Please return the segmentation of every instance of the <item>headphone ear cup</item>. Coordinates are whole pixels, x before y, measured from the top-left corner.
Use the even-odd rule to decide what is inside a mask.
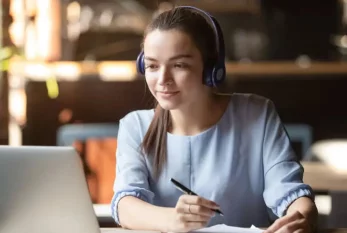
[[[138,56],[136,62],[137,72],[140,74],[145,75],[145,69],[144,58],[144,54],[142,50],[141,52]]]
[[[203,83],[208,86],[211,87],[213,87],[212,72],[212,71],[211,67],[207,66],[205,66],[203,73]]]
[[[220,84],[225,80],[226,72],[225,65],[223,64],[217,63],[217,65],[213,67],[212,74],[212,82],[215,87]]]

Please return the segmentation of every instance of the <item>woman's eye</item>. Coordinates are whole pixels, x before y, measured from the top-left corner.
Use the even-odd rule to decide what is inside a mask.
[[[149,64],[145,66],[145,69],[151,69],[152,70],[157,68],[157,66],[153,64]]]
[[[176,68],[187,68],[188,67],[187,64],[181,63],[177,63],[173,66]]]

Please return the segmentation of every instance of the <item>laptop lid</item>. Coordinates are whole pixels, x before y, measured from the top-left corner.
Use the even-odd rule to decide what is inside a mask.
[[[89,193],[80,158],[76,151],[71,147],[47,147],[25,146],[20,147],[0,146],[0,232],[13,233],[23,232],[40,233],[99,233],[100,231]]]

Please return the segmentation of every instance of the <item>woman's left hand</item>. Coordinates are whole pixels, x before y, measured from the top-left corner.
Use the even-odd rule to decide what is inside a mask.
[[[303,216],[300,212],[296,211],[278,219],[266,230],[262,233],[312,233],[313,231],[308,220]]]

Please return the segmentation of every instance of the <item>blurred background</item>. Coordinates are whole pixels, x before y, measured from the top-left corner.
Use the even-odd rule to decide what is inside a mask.
[[[201,8],[213,14],[219,21],[224,32],[226,48],[227,83],[221,91],[230,93],[235,92],[255,93],[273,99],[299,158],[303,163],[305,170],[305,181],[313,187],[317,195],[321,227],[347,227],[347,31],[347,0],[311,0],[299,1],[281,0],[178,0],[174,1],[146,0],[2,0],[0,14],[1,25],[0,36],[0,144],[17,146],[24,145],[72,145],[79,151],[84,165],[87,182],[101,226],[113,226],[108,205],[111,201],[117,143],[118,121],[130,111],[153,107],[153,103],[142,76],[136,74],[135,61],[140,49],[143,31],[149,21],[159,13],[176,5],[189,5]]]

